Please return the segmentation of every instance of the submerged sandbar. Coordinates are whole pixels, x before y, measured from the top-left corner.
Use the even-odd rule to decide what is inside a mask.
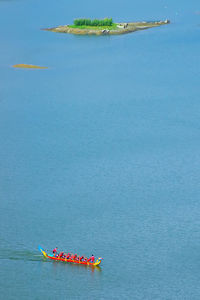
[[[38,69],[47,69],[47,67],[34,65],[24,64],[16,64],[12,66],[15,68],[23,68]]]

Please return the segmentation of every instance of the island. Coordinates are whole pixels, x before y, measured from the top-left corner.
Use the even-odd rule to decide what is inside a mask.
[[[169,20],[159,21],[153,21],[145,22],[147,21],[137,22],[126,22],[114,23],[112,19],[113,18],[106,18],[101,20],[97,19],[92,20],[90,19],[75,19],[73,25],[64,25],[56,27],[42,29],[44,30],[61,33],[69,33],[79,35],[116,35],[130,33],[135,31],[142,30],[163,25],[169,24],[170,22]]]

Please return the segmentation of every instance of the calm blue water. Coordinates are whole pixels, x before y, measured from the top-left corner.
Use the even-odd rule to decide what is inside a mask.
[[[0,1],[0,197],[0,299],[8,299],[200,299],[200,106],[199,101],[200,5],[198,1],[146,1],[134,3],[130,0],[117,3],[113,0],[96,3],[90,0],[68,3],[64,1],[6,1]],[[154,20],[170,18],[170,25],[121,36],[99,37],[75,36],[42,31],[41,28],[71,23],[75,17],[101,17],[112,16],[115,21]],[[39,244],[50,251],[55,247],[89,256],[93,253],[104,258],[101,269],[94,269],[43,260],[37,249]],[[13,69],[11,65],[20,63],[48,66],[47,70]]]

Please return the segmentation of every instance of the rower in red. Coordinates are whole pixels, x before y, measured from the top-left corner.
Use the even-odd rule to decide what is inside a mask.
[[[54,258],[57,254],[58,247],[57,247],[55,248],[54,248],[52,252],[53,252]]]
[[[70,258],[72,260],[78,260],[77,254],[72,255],[74,254],[72,254]]]
[[[60,252],[58,256],[60,258],[62,258],[64,254],[64,252]]]
[[[66,257],[66,259],[70,259],[71,257],[71,253],[68,253]]]
[[[94,255],[92,253],[92,256],[86,261],[89,262],[94,263],[95,259]]]

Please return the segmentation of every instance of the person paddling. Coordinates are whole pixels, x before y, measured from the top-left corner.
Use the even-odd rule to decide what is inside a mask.
[[[76,260],[78,260],[78,258],[77,254],[75,254],[73,259]]]
[[[79,261],[81,262],[84,258],[84,256],[79,256]]]
[[[95,258],[93,254],[92,255],[88,260],[88,262],[94,263]]]
[[[54,248],[52,252],[53,252],[54,258],[57,254],[58,247],[57,247],[55,248]]]
[[[58,256],[60,258],[62,258],[64,253],[65,252],[60,252]]]

